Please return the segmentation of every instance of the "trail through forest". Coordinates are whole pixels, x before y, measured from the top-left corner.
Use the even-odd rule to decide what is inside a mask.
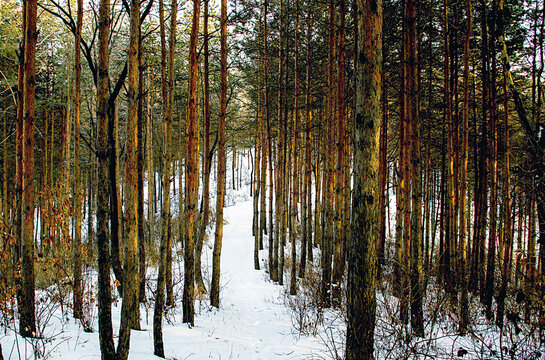
[[[191,328],[182,323],[181,294],[182,281],[177,285],[180,305],[165,315],[164,330],[165,354],[167,359],[295,359],[310,358],[321,346],[318,338],[299,336],[293,328],[290,314],[285,304],[285,288],[269,281],[264,271],[253,271],[252,201],[244,201],[225,208],[225,230],[221,264],[222,268],[220,310],[210,307],[208,300],[196,301],[196,312],[195,327]],[[73,319],[64,319],[58,307],[45,332],[47,340],[53,340],[43,348],[50,359],[100,359],[97,318],[93,319],[94,333],[85,333]],[[141,311],[143,331],[132,331],[129,359],[153,359],[152,307],[147,309],[142,305]],[[31,343],[27,343],[18,335],[16,341],[11,331],[8,336],[1,339],[4,359],[19,359],[19,353],[31,354],[33,350]],[[212,237],[211,235],[203,254],[205,284],[210,279],[211,269]],[[115,332],[119,326],[121,301],[112,307]],[[33,340],[38,348],[42,347],[39,341]],[[264,250],[261,255],[262,259],[266,256]],[[175,268],[183,266],[176,263]]]

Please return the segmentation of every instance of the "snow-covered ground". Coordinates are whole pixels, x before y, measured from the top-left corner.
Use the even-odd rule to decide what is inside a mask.
[[[300,336],[294,331],[289,312],[284,304],[285,294],[284,288],[268,281],[266,272],[253,270],[253,238],[251,233],[252,215],[252,200],[225,208],[225,229],[221,265],[221,305],[219,310],[209,307],[208,302],[197,300],[195,326],[191,329],[181,322],[181,303],[165,317],[163,330],[166,357],[172,359],[297,359],[308,358],[320,351],[321,345],[317,338]],[[44,332],[46,340],[34,340],[34,347],[45,353],[48,359],[100,359],[98,332],[86,333],[74,320],[63,317],[60,307],[55,307],[51,318]],[[129,359],[153,359],[152,310],[141,307],[142,331],[132,331]],[[5,329],[0,338],[4,359],[21,359],[34,358],[32,344],[17,336],[10,329]],[[117,333],[121,306],[119,301],[113,308],[114,328]],[[202,259],[204,264],[211,264],[211,238]],[[96,319],[93,327],[97,328]]]
[[[165,355],[169,359],[287,359],[341,359],[344,347],[345,326],[342,310],[320,310],[314,302],[319,286],[319,270],[308,272],[297,297],[287,295],[285,287],[272,283],[264,270],[255,271],[253,261],[254,239],[252,235],[252,200],[250,196],[251,176],[247,154],[240,154],[236,172],[237,186],[233,190],[232,158],[228,158],[224,236],[221,263],[221,278],[220,309],[211,308],[207,299],[195,300],[195,325],[192,329],[182,322],[181,300],[183,272],[182,253],[175,243],[173,271],[175,285],[176,307],[166,312],[163,321]],[[380,286],[377,296],[377,322],[375,330],[375,354],[377,359],[505,359],[545,359],[545,340],[541,339],[535,327],[506,320],[505,332],[500,332],[491,321],[486,320],[477,299],[472,297],[470,304],[471,329],[466,336],[459,336],[457,329],[458,319],[441,287],[431,278],[428,285],[424,311],[426,339],[420,339],[411,337],[410,328],[399,325],[399,303],[390,286],[385,282]],[[38,333],[43,338],[27,340],[17,335],[14,328],[19,323],[0,318],[0,342],[4,359],[33,359],[37,357],[47,359],[100,359],[96,301],[96,268],[87,268],[86,273],[86,313],[94,332],[85,332],[81,324],[72,319],[67,304],[71,301],[70,286],[65,284],[36,292],[37,304]],[[141,306],[141,331],[132,331],[129,359],[159,359],[153,355],[152,319],[155,284],[155,268],[149,267],[147,273],[149,281],[147,292],[148,303]],[[202,259],[204,281],[207,286],[210,279],[214,227],[208,228],[209,238],[204,247]],[[121,303],[117,298],[112,305],[114,332],[118,333]],[[512,318],[524,313],[524,305],[510,301],[506,311]],[[173,222],[177,221],[179,196],[172,191]],[[390,221],[395,224],[395,197],[390,193]],[[212,178],[210,194],[212,209],[215,205],[216,185]],[[267,249],[260,252],[262,269],[266,268]],[[180,190],[177,173],[173,178],[176,189]],[[63,290],[63,303],[59,302],[58,290]],[[285,271],[285,283],[289,284],[289,271]],[[538,314],[531,314],[534,325]],[[155,229],[151,236],[158,236]],[[289,247],[285,253],[289,259]],[[320,259],[317,251],[314,259]]]

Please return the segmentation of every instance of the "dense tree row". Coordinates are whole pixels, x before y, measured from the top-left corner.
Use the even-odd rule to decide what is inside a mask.
[[[399,316],[402,324],[410,322],[411,335],[425,337],[423,307],[426,287],[433,277],[441,283],[459,317],[459,331],[464,334],[470,325],[469,298],[478,296],[488,316],[502,329],[506,315],[513,320],[513,310],[505,311],[506,300],[527,299],[527,320],[535,325],[542,292],[540,277],[544,251],[536,246],[543,235],[542,191],[543,143],[541,119],[543,111],[542,88],[543,6],[538,2],[418,2],[407,0],[399,2],[385,2],[382,56],[380,152],[377,191],[379,211],[376,250],[361,244],[357,251],[377,253],[378,284],[389,283],[400,302]],[[356,129],[360,124],[357,107],[358,58],[362,50],[358,48],[357,17],[368,12],[359,13],[358,2],[346,3],[341,0],[321,3],[292,1],[247,3],[238,7],[238,16],[253,18],[255,38],[247,38],[244,47],[251,63],[245,64],[257,113],[254,214],[256,269],[264,234],[269,235],[269,272],[272,280],[283,283],[283,259],[290,254],[290,294],[297,292],[296,280],[319,268],[323,307],[341,305],[350,243],[348,233],[360,235],[356,170],[361,157]],[[315,248],[321,250],[319,264],[312,259]],[[275,209],[276,219],[266,215],[267,207]],[[371,172],[363,174],[367,181],[375,180]],[[301,28],[300,19],[305,17],[309,27]],[[266,201],[266,190],[277,193]],[[512,66],[509,59],[525,59]],[[269,163],[275,164],[275,169],[266,169]],[[395,209],[395,222],[389,218]],[[351,291],[349,272],[347,292]],[[365,113],[372,112],[370,102]],[[283,248],[288,240],[291,248]],[[352,5],[352,14],[345,10]]]
[[[220,266],[228,151],[232,160],[232,187],[238,187],[235,172],[240,151],[251,156],[255,269],[266,268],[270,277],[296,295],[306,279],[317,274],[320,308],[339,308],[347,314],[346,359],[372,358],[377,286],[399,299],[398,320],[413,337],[426,337],[424,304],[430,284],[436,285],[447,295],[461,335],[471,329],[471,299],[478,298],[487,318],[501,329],[512,316],[512,302],[525,302],[525,323],[543,325],[543,269],[545,258],[545,194],[543,75],[545,6],[539,1],[359,1],[252,0],[231,2],[229,15],[226,0],[221,0],[220,12],[210,0],[188,2],[183,11],[177,0],[98,2],[28,1],[7,0],[0,5],[0,43],[2,152],[1,301],[6,313],[16,298],[22,336],[35,336],[34,289],[67,279],[73,291],[73,316],[86,324],[84,268],[97,268],[100,343],[103,358],[128,358],[130,330],[139,328],[139,303],[146,302],[146,272],[151,263],[157,270],[153,320],[154,354],[163,357],[162,324],[164,311],[176,305],[173,264],[180,259],[172,249],[183,248],[183,321],[194,326],[194,300],[209,293],[211,306],[220,307]],[[211,286],[206,290],[201,261],[208,226],[215,225]],[[122,297],[122,320],[117,349],[112,335],[111,302],[116,295]],[[116,287],[109,286],[112,270]]]
[[[146,256],[154,247],[154,222],[157,210],[157,195],[161,193],[162,229],[154,322],[155,353],[164,357],[161,324],[166,290],[166,306],[174,306],[172,270],[173,235],[171,209],[172,166],[178,166],[180,196],[177,234],[185,249],[184,320],[193,325],[195,296],[193,276],[196,237],[201,250],[206,226],[197,215],[197,191],[199,172],[199,99],[197,84],[200,79],[198,55],[200,2],[194,2],[190,54],[188,123],[182,122],[181,101],[175,81],[183,81],[175,71],[178,4],[174,0],[171,5],[168,68],[163,1],[158,2],[160,22],[149,18],[157,13],[153,1],[112,4],[106,0],[84,6],[79,0],[76,11],[67,3],[53,1],[38,4],[48,20],[67,35],[72,32],[75,41],[58,44],[48,43],[38,59],[48,61],[39,70],[36,82],[37,2],[23,2],[23,39],[19,56],[19,84],[12,86],[7,76],[4,90],[14,93],[15,112],[8,97],[3,99],[4,139],[3,177],[2,308],[8,312],[15,283],[21,336],[37,337],[34,303],[36,282],[55,283],[67,276],[73,287],[73,316],[88,327],[89,305],[83,306],[82,262],[89,266],[98,260],[98,305],[100,345],[103,358],[128,358],[130,331],[140,327],[139,303],[146,300]],[[226,1],[221,6],[221,51],[221,89],[218,137],[218,208],[222,208],[225,189],[225,133],[227,97]],[[219,308],[219,262],[223,220],[218,209],[214,254],[214,269],[211,304]],[[117,292],[123,298],[120,333],[117,349],[114,344],[111,309],[113,296],[110,281],[110,270],[114,273]],[[38,123],[41,155],[34,156],[34,123],[38,110],[43,121]],[[2,16],[15,16],[22,9],[14,2],[4,7]],[[49,266],[55,270],[55,275],[42,279],[35,276],[35,266],[46,271]],[[148,175],[147,220],[144,216],[144,175]],[[163,131],[157,131],[155,108],[162,108]],[[85,244],[82,240],[82,214],[86,212],[88,226]],[[213,151],[207,145],[207,179],[208,186]],[[162,45],[161,57],[157,59],[152,50],[157,37]],[[208,47],[211,39],[206,35],[206,83],[209,84]],[[210,135],[210,105],[207,104],[206,140]],[[176,146],[172,149],[173,121],[178,125]],[[162,85],[162,95],[154,94],[154,85],[158,80]],[[87,122],[82,127],[82,104],[85,100],[88,111],[83,117]],[[8,159],[9,146],[14,146],[16,158]],[[87,62],[88,70],[82,73],[81,54]],[[154,76],[153,70],[160,63],[161,77]],[[82,94],[82,84],[96,90]],[[18,69],[7,61],[3,70]],[[11,175],[8,170],[10,161],[17,166]],[[81,160],[83,148],[88,153],[87,162]],[[71,48],[75,54],[74,58],[62,52]],[[87,172],[88,182],[83,180],[82,165]],[[6,58],[12,60],[16,53],[7,51]],[[153,144],[163,137],[163,147]],[[37,223],[34,219],[35,208],[39,209]],[[64,251],[66,245],[73,250],[71,255]],[[36,238],[34,229],[38,223],[40,231]],[[207,2],[205,18],[208,22],[209,11]],[[82,32],[84,21],[91,25]],[[76,69],[72,80],[70,66]],[[127,126],[125,131],[120,127],[122,121]],[[202,277],[199,284],[205,292]],[[15,178],[13,188],[7,186]],[[146,238],[145,225],[150,229]],[[128,14],[128,25],[123,19]],[[206,99],[210,91],[207,85]]]

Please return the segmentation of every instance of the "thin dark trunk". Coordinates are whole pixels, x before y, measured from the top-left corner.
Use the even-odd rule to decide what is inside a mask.
[[[99,51],[97,97],[97,119],[99,128],[97,135],[98,144],[97,157],[99,162],[97,192],[97,227],[98,271],[98,316],[100,347],[102,360],[115,359],[115,349],[114,344],[111,311],[111,304],[110,271],[111,265],[110,254],[108,220],[110,189],[108,162],[110,150],[108,144],[108,118],[109,62],[110,14],[110,0],[101,0],[99,10]]]
[[[209,197],[210,177],[211,158],[210,149],[210,116],[209,93],[209,37],[208,28],[209,12],[208,8],[209,4],[209,0],[205,0],[204,3],[204,145],[203,184],[203,203],[202,216],[196,245],[195,264],[195,274],[196,290],[198,295],[206,294],[206,290],[202,276],[201,256],[207,227],[209,221],[210,195]]]
[[[220,119],[218,131],[219,144],[218,149],[218,181],[216,211],[216,228],[213,255],[213,265],[210,295],[211,305],[218,308],[219,304],[220,261],[223,232],[223,211],[225,191],[225,171],[226,167],[225,144],[225,135],[227,103],[227,0],[222,0],[221,5],[221,76],[220,113]],[[272,238],[272,232],[269,237]]]
[[[81,182],[80,153],[80,125],[81,103],[81,53],[80,49],[82,24],[83,20],[83,0],[78,0],[77,5],[77,21],[75,45],[75,95],[74,99],[75,105],[75,111],[74,134],[75,140],[74,149],[75,181],[74,196],[75,232],[73,249],[74,251],[74,279],[73,302],[74,318],[79,319],[83,319],[83,296],[82,273],[81,225],[82,217],[81,203],[82,205]]]

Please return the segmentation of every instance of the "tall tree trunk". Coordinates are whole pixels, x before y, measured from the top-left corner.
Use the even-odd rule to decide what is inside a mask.
[[[422,245],[422,187],[420,137],[420,127],[419,108],[418,89],[419,85],[416,20],[417,6],[415,0],[406,0],[407,36],[407,93],[407,120],[410,126],[412,183],[412,202],[410,252],[411,328],[415,336],[424,337],[423,311],[422,306],[423,298]]]
[[[110,150],[108,144],[108,132],[109,124],[108,117],[109,65],[110,10],[110,0],[101,0],[99,10],[99,52],[97,98],[97,119],[99,128],[97,134],[98,146],[97,157],[99,162],[97,192],[97,227],[98,271],[98,316],[100,347],[102,359],[113,359],[115,355],[111,311],[110,269],[111,265],[110,254],[108,220],[110,189],[108,161]]]
[[[123,276],[123,271],[120,258],[120,252],[121,226],[120,222],[121,218],[121,205],[119,175],[119,162],[118,125],[118,108],[117,101],[114,100],[113,105],[109,103],[109,118],[108,129],[109,153],[109,182],[111,187],[110,194],[110,204],[111,244],[111,263],[114,274],[117,281],[116,283],[119,294],[122,296],[124,283]]]
[[[328,87],[327,95],[328,109],[327,117],[328,117],[327,135],[324,139],[325,145],[324,185],[324,209],[325,217],[322,222],[325,222],[325,229],[322,241],[322,259],[321,263],[322,271],[322,287],[321,291],[322,299],[322,303],[324,307],[330,306],[331,272],[331,267],[334,237],[333,228],[333,162],[332,158],[333,154],[334,104],[334,83],[335,79],[334,72],[335,44],[334,23],[335,25],[335,9],[333,0],[329,1],[329,20],[328,63],[327,67],[328,77],[327,81]]]
[[[290,294],[294,296],[297,292],[296,265],[297,264],[296,257],[297,222],[297,211],[299,187],[298,166],[297,151],[298,153],[298,135],[300,107],[299,98],[300,89],[299,82],[299,73],[298,69],[299,63],[299,0],[295,1],[296,6],[295,45],[295,61],[294,65],[295,77],[295,89],[294,110],[295,112],[293,134],[293,139],[292,176],[291,213],[290,230],[289,230],[291,246],[291,263]]]
[[[258,88],[258,95],[256,119],[257,124],[256,125],[255,143],[254,176],[253,181],[254,185],[253,204],[253,225],[254,247],[254,269],[259,271],[260,267],[259,256],[261,232],[259,207],[260,197],[261,182],[260,171],[261,151],[260,140],[261,136],[260,99],[261,101],[260,92]]]
[[[34,263],[34,157],[34,132],[35,110],[35,90],[36,86],[35,71],[36,46],[38,34],[36,29],[37,11],[37,0],[29,0],[25,9],[25,13],[24,70],[23,105],[22,158],[22,205],[23,209],[22,216],[22,237],[21,272],[22,283],[21,300],[19,305],[20,321],[20,334],[25,337],[37,337],[35,314],[35,286]]]
[[[273,259],[274,241],[273,204],[273,185],[274,181],[273,170],[273,161],[271,130],[269,92],[268,60],[268,23],[267,19],[268,9],[268,0],[264,0],[264,17],[263,21],[264,25],[264,103],[264,113],[267,135],[266,143],[267,145],[267,156],[269,175],[269,216],[268,231],[265,232],[268,234],[268,254],[269,272],[272,277],[272,271],[271,267],[274,263]],[[234,149],[233,154],[233,160],[235,160],[236,153]],[[265,190],[266,186],[262,189]]]
[[[174,107],[175,71],[175,52],[177,28],[177,18],[178,4],[177,0],[172,0],[171,5],[171,16],[169,40],[168,71],[168,111],[167,115],[170,126],[169,132],[172,132],[172,127]],[[173,241],[171,225],[171,220],[168,223],[168,233],[169,233],[166,251],[166,273],[165,277],[166,283],[166,305],[170,307],[174,306],[173,278],[172,271],[172,253]],[[169,171],[168,181],[170,182],[171,169],[172,165],[172,158],[171,139],[168,139],[167,155]],[[180,208],[182,208],[181,201],[180,203]],[[171,133],[168,137],[172,137]]]
[[[339,0],[339,8],[340,21],[339,28],[337,58],[337,91],[336,95],[337,119],[337,152],[337,166],[335,170],[335,178],[336,182],[335,187],[335,238],[334,261],[332,278],[334,285],[332,295],[335,302],[339,301],[341,294],[341,281],[344,274],[344,266],[345,261],[343,248],[345,240],[342,220],[344,207],[345,195],[343,191],[344,186],[345,138],[345,101],[344,76],[345,18],[345,4],[344,0]]]
[[[275,177],[275,219],[273,253],[271,272],[271,279],[274,281],[279,281],[279,274],[283,274],[279,267],[279,251],[284,251],[280,237],[281,232],[283,200],[281,184],[284,176],[283,144],[285,140],[283,112],[283,97],[285,96],[284,81],[283,34],[283,17],[284,15],[283,0],[280,0],[280,22],[279,35],[278,74],[278,128],[277,157]]]
[[[376,301],[376,248],[379,216],[378,201],[379,140],[380,124],[380,75],[382,59],[382,4],[380,0],[376,2],[358,0],[358,10],[363,16],[357,24],[358,40],[358,65],[356,73],[356,110],[354,180],[353,201],[352,210],[353,216],[350,240],[348,273],[346,357],[347,360],[373,360]]]
[[[379,209],[380,213],[379,222],[379,236],[377,246],[377,252],[378,266],[377,273],[380,280],[383,265],[385,264],[386,228],[386,198],[388,171],[387,153],[388,149],[388,119],[389,115],[388,104],[388,99],[386,75],[383,70],[381,78],[382,84],[382,100],[382,113],[380,133],[380,144],[379,183]]]
[[[188,116],[189,121],[188,128],[187,165],[186,176],[186,211],[187,223],[186,238],[184,258],[184,280],[183,303],[183,321],[191,326],[194,326],[194,262],[195,240],[194,228],[195,218],[198,196],[198,188],[197,184],[198,178],[198,120],[196,115],[197,103],[197,78],[198,74],[197,47],[199,25],[200,7],[200,0],[194,0],[192,26],[190,41],[190,50],[189,61],[190,65],[189,74],[189,96]]]
[[[505,301],[508,284],[510,280],[510,268],[509,264],[511,260],[512,239],[511,224],[511,207],[510,156],[510,141],[508,105],[508,85],[507,85],[509,73],[504,61],[503,81],[504,99],[503,98],[504,116],[504,168],[503,172],[504,184],[504,198],[503,202],[504,208],[504,215],[503,219],[504,223],[503,234],[503,243],[500,247],[503,245],[503,251],[502,274],[500,288],[497,300],[497,310],[496,323],[500,329],[503,329],[505,308]],[[498,28],[496,33],[499,39],[503,52],[504,38],[504,27],[503,23],[504,1],[500,0],[498,12]]]
[[[87,260],[94,258],[95,231],[94,226],[94,213],[95,201],[96,177],[96,158],[95,153],[89,152],[88,162],[89,164],[88,187],[88,193],[87,200],[88,204],[87,221],[87,242],[86,246],[87,250]],[[90,137],[94,139],[96,136],[96,132],[95,125],[93,121],[91,121],[90,132]]]
[[[497,299],[497,310],[496,323],[500,329],[503,329],[503,325],[505,310],[505,302],[508,284],[510,281],[510,266],[512,246],[511,199],[510,167],[510,154],[509,131],[508,109],[507,98],[507,79],[504,73],[504,168],[503,172],[504,186],[503,190],[504,196],[503,200],[504,204],[503,220],[504,224],[502,237],[504,243],[499,245],[503,247],[502,273],[499,293]],[[500,11],[503,11],[503,1],[500,0]]]
[[[6,223],[10,220],[9,212],[9,208],[8,179],[8,163],[7,165],[8,157],[8,142],[4,141],[2,148],[3,155],[2,156],[3,161],[2,168],[2,204],[3,213],[2,214],[2,220]],[[3,139],[7,139],[7,116],[4,112],[3,121]],[[47,156],[45,160],[47,164]]]
[[[469,136],[469,60],[470,42],[472,27],[472,15],[471,0],[466,0],[466,28],[464,46],[464,63],[463,86],[463,107],[462,140],[462,155],[460,184],[461,184],[459,197],[460,199],[460,230],[459,234],[461,259],[460,270],[461,281],[460,310],[460,323],[459,328],[461,335],[466,333],[469,321],[468,296],[468,269],[467,265],[468,245],[468,232],[466,228],[467,218],[466,197],[467,175],[469,152],[468,144]]]
[[[496,43],[495,35],[496,27],[496,0],[493,0],[492,25],[490,41],[491,66],[490,91],[490,127],[489,131],[490,143],[490,206],[490,225],[488,239],[486,274],[484,304],[486,308],[486,315],[489,320],[493,317],[492,310],[492,302],[494,291],[496,260],[497,227],[498,179],[498,141],[497,122],[496,99],[496,53],[495,55]]]
[[[409,0],[403,1],[403,16],[404,20],[403,25],[404,29],[403,33],[402,72],[402,98],[401,105],[403,117],[400,119],[403,124],[403,141],[401,145],[403,149],[402,153],[403,157],[400,170],[403,175],[404,182],[402,199],[403,203],[402,208],[402,238],[400,266],[401,266],[401,284],[400,319],[404,325],[409,319],[409,301],[411,297],[410,277],[411,257],[411,177],[411,157],[410,140],[413,124],[410,120],[411,116],[409,108],[410,103],[409,98],[409,76],[410,68],[409,64],[410,50],[408,29],[410,24],[407,18]]]
[[[428,94],[428,109],[427,113],[428,127],[426,150],[426,188],[424,203],[425,229],[424,242],[425,246],[424,253],[424,274],[429,272],[431,261],[431,253],[433,253],[433,246],[431,246],[430,242],[435,243],[435,238],[430,239],[431,227],[431,222],[433,218],[433,210],[435,207],[435,198],[433,192],[434,186],[436,182],[432,179],[431,160],[431,125],[433,122],[432,106],[433,94],[433,46],[434,32],[432,27],[429,27],[427,34],[429,38],[428,47],[428,86],[427,90]],[[428,21],[431,24],[434,20],[433,11],[430,11]],[[430,9],[434,9],[434,3],[433,0],[430,4]],[[424,280],[424,293],[426,288],[427,280]]]
[[[139,272],[138,279],[139,283],[138,298],[139,302],[145,302],[146,276],[145,234],[144,224],[145,220],[144,213],[144,170],[145,162],[144,123],[144,112],[143,108],[144,96],[143,85],[144,87],[144,70],[141,25],[138,28],[138,110],[137,133],[137,166],[138,202],[137,214],[138,222],[138,246]],[[135,311],[139,312],[139,305]],[[139,327],[139,323],[136,325]]]
[[[258,40],[260,48],[258,52],[258,56],[260,64],[258,78],[258,120],[259,154],[260,154],[259,161],[260,166],[258,179],[259,197],[259,213],[257,225],[259,232],[258,236],[259,246],[259,250],[264,250],[263,237],[267,234],[266,221],[266,189],[267,155],[267,151],[265,114],[266,110],[264,105],[265,99],[263,79],[265,72],[260,65],[264,63],[264,55],[261,49],[264,38],[262,31],[262,27],[265,18],[264,13],[264,5],[260,10],[259,21]]]
[[[320,139],[321,132],[318,127],[313,134],[315,158],[314,166],[315,172],[315,201],[314,224],[315,233],[314,236],[314,245],[322,246],[323,231],[322,220],[322,215],[323,209],[321,200],[322,198],[322,179],[323,175],[321,158],[322,158],[321,152]]]
[[[259,249],[262,250],[264,249],[264,235],[267,235],[267,213],[266,194],[267,166],[268,159],[267,148],[266,127],[264,112],[265,114],[265,106],[261,105],[262,106],[261,117],[259,121],[261,122],[260,141],[261,150],[260,153],[260,164],[261,164],[259,185],[260,187],[260,203],[259,226]]]
[[[162,316],[164,309],[167,260],[167,249],[171,241],[170,187],[171,151],[170,152],[172,132],[172,119],[169,115],[169,97],[167,80],[166,61],[167,54],[164,21],[164,9],[163,0],[159,0],[160,33],[161,43],[161,82],[163,106],[162,105],[163,129],[163,196],[161,216],[162,220],[160,249],[159,254],[159,266],[157,278],[157,285],[154,310],[153,325],[154,349],[154,355],[165,358],[162,334]],[[177,3],[171,10],[171,17],[176,18],[177,12]]]
[[[138,211],[137,156],[138,140],[137,136],[139,71],[138,66],[140,15],[140,0],[131,0],[130,7],[130,30],[128,60],[128,101],[127,134],[125,165],[125,185],[124,189],[125,203],[124,219],[125,225],[125,237],[124,242],[125,246],[124,275],[125,283],[121,313],[121,320],[119,336],[119,342],[117,350],[119,360],[127,360],[129,353],[131,329],[140,321],[137,309],[139,307],[138,294],[139,285],[138,276]]]
[[[155,192],[156,183],[155,182],[155,173],[153,161],[154,152],[153,151],[153,138],[152,125],[153,121],[152,112],[152,99],[151,95],[153,91],[151,77],[151,70],[148,68],[147,77],[148,88],[147,91],[147,101],[146,108],[147,106],[146,129],[146,153],[145,151],[146,159],[147,174],[148,196],[148,215],[149,239],[151,239],[151,228],[155,215],[155,209],[156,205]]]
[[[227,103],[227,0],[222,0],[221,5],[221,22],[220,26],[221,32],[221,72],[220,115],[218,133],[219,142],[218,149],[218,180],[216,210],[216,227],[213,254],[213,263],[210,300],[212,306],[219,308],[220,274],[220,262],[223,233],[223,212],[225,192],[226,165],[225,146],[225,135]],[[271,231],[268,236],[272,239],[273,235]]]
[[[74,158],[75,171],[74,198],[75,232],[73,248],[74,254],[74,277],[73,304],[74,318],[83,320],[83,297],[82,274],[82,256],[81,233],[82,212],[81,207],[82,202],[81,185],[80,152],[80,125],[81,103],[81,53],[80,49],[81,43],[81,34],[83,18],[83,0],[77,0],[77,21],[75,45],[75,94],[74,98],[75,104],[75,113],[74,136],[75,137]]]
[[[307,47],[306,90],[306,99],[305,150],[305,174],[303,204],[303,237],[304,239],[302,247],[307,246],[307,252],[302,251],[300,271],[300,276],[303,277],[306,265],[306,256],[311,264],[313,260],[312,211],[312,176],[311,153],[311,137],[312,117],[311,102],[312,98],[311,91],[311,40],[312,36],[311,23],[311,11],[309,6],[307,18]]]
[[[454,248],[454,243],[455,223],[454,219],[455,215],[455,184],[454,161],[455,161],[454,126],[452,114],[452,102],[450,65],[452,60],[450,57],[450,51],[449,8],[449,0],[444,0],[444,12],[445,16],[444,23],[444,85],[445,105],[445,116],[447,127],[447,148],[448,150],[446,182],[446,201],[445,205],[446,209],[445,237],[444,242],[444,285],[447,292],[452,298],[454,295],[454,288],[452,278],[453,265],[452,261]]]
[[[528,229],[527,252],[528,261],[527,266],[526,273],[527,285],[531,287],[534,282],[536,273],[536,210],[537,196],[536,191],[535,180],[533,176],[531,180],[531,185],[529,193],[528,210]]]
[[[203,156],[204,160],[203,169],[203,203],[202,216],[196,245],[195,262],[195,278],[197,295],[202,295],[206,293],[206,290],[202,276],[201,261],[201,257],[204,239],[209,220],[210,194],[209,196],[211,159],[210,148],[210,122],[209,87],[209,35],[208,31],[209,11],[209,0],[205,0],[204,3],[204,149]]]
[[[488,166],[487,162],[488,154],[488,111],[489,107],[488,100],[489,87],[488,54],[488,34],[487,15],[485,2],[481,0],[481,29],[482,37],[481,44],[482,68],[482,117],[481,134],[478,175],[479,173],[479,182],[475,189],[475,225],[471,275],[470,279],[474,279],[478,280],[478,284],[470,284],[470,288],[476,290],[478,285],[481,302],[484,302],[485,276],[485,265],[484,261],[485,253],[485,243],[487,218],[488,180]]]
[[[63,161],[62,170],[63,181],[61,182],[62,186],[62,196],[66,199],[70,199],[71,183],[71,145],[72,141],[71,114],[71,97],[72,85],[71,72],[69,72],[66,80],[66,97],[65,114],[63,134]],[[70,221],[66,221],[63,225],[63,235],[66,239],[69,235],[69,227]],[[66,209],[64,216],[68,219],[69,215]],[[67,64],[67,70],[69,71],[69,67]]]
[[[405,258],[403,253],[404,233],[404,216],[407,211],[405,198],[408,186],[405,169],[406,152],[405,148],[406,140],[406,123],[405,118],[406,114],[405,103],[405,65],[406,61],[405,59],[406,49],[405,34],[406,22],[403,16],[402,29],[402,37],[400,55],[401,70],[400,75],[399,109],[398,130],[398,163],[396,195],[396,217],[395,240],[395,255],[394,272],[396,281],[394,291],[403,304],[403,308],[399,318],[405,317],[406,311],[406,299],[409,297],[403,292],[407,287],[404,283],[404,264]],[[402,9],[402,14],[406,10],[403,4]]]

